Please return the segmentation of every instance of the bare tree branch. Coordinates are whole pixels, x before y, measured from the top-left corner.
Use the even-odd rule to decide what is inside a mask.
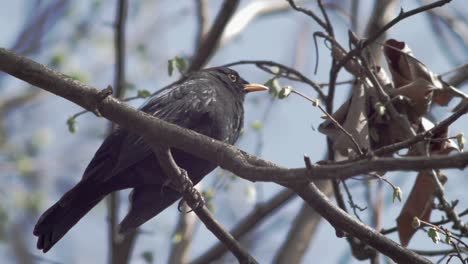
[[[278,252],[274,259],[274,263],[281,264],[300,263],[304,256],[314,235],[322,216],[315,211],[310,205],[304,202],[299,212],[291,224],[291,228],[288,233],[288,234],[281,247],[276,251]],[[326,195],[328,196],[332,194],[332,190],[330,181],[321,181],[316,183],[318,188]]]
[[[119,217],[118,213],[120,205],[119,192],[112,192],[107,199],[108,203],[109,227],[109,263],[114,264],[125,264],[129,263],[135,240],[138,232],[134,230],[124,235],[120,235],[117,230]],[[115,64],[114,84],[115,90],[115,97],[122,100],[125,95],[126,86],[125,73],[126,58],[125,49],[126,46],[125,35],[127,12],[128,5],[127,0],[119,0],[116,9],[116,21],[114,26]],[[115,123],[111,123],[108,130],[108,134],[112,133],[116,127]]]
[[[189,72],[198,70],[202,68],[208,61],[214,53],[216,49],[225,27],[238,6],[239,0],[225,0],[209,32],[206,36],[202,41],[197,51],[192,59],[191,63],[187,71]]]
[[[257,262],[248,252],[244,250],[231,234],[224,229],[213,217],[209,211],[204,205],[204,201],[200,204],[201,194],[195,189],[186,172],[180,168],[178,166],[172,156],[170,149],[167,147],[160,146],[151,142],[151,146],[157,157],[161,167],[173,184],[178,188],[184,199],[205,225],[235,256],[240,263],[253,264]]]
[[[199,50],[201,48],[202,42],[204,37],[208,31],[208,5],[207,0],[195,0],[196,9],[196,13],[198,25],[197,30],[195,42],[195,50]]]
[[[244,236],[249,233],[257,227],[265,218],[269,216],[294,197],[295,197],[295,193],[287,188],[286,190],[282,191],[269,200],[257,205],[254,210],[239,222],[230,232],[236,239],[240,239]],[[225,253],[227,249],[220,243],[217,243],[189,264],[199,264],[210,263],[222,257]]]
[[[348,236],[359,238],[362,241],[371,246],[380,252],[388,256],[397,263],[432,263],[432,262],[421,256],[404,248],[400,245],[382,236],[377,232],[369,227],[357,221],[348,214],[340,209],[328,200],[328,198],[322,193],[320,191],[315,184],[311,183],[307,185],[294,183],[294,184],[288,186],[296,191],[303,199],[321,215],[325,218],[337,229],[345,231]]]
[[[179,215],[179,219],[172,237],[176,236],[180,238],[180,241],[174,242],[169,255],[169,259],[168,263],[173,264],[182,264],[188,262],[189,254],[189,249],[192,243],[192,238],[198,222],[197,220],[196,214],[190,213],[183,213]],[[184,201],[181,209],[182,212],[186,212],[190,210],[190,207]]]

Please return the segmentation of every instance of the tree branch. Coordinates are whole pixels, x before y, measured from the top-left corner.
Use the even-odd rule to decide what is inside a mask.
[[[127,234],[123,235],[118,234],[117,230],[118,224],[120,201],[119,192],[112,192],[107,199],[108,204],[109,226],[109,263],[114,264],[125,264],[129,263],[135,240],[138,232],[135,230]],[[115,61],[114,84],[115,90],[115,97],[121,100],[124,98],[126,89],[125,70],[126,59],[125,50],[126,43],[125,38],[125,31],[128,5],[127,0],[119,0],[117,4],[116,15],[114,27],[114,47],[115,51],[114,55]],[[116,127],[115,123],[111,123],[108,129],[108,134],[112,133]]]
[[[291,225],[286,238],[281,246],[277,251],[277,253],[273,262],[278,264],[287,263],[301,263],[302,260],[308,248],[322,217],[319,213],[312,208],[307,202],[303,202],[303,204]],[[317,186],[324,194],[328,196],[332,194],[332,187],[330,181],[320,181],[316,182]]]
[[[392,158],[386,158],[367,160],[361,160],[348,164],[316,165],[309,168],[286,169],[269,162],[250,155],[232,146],[164,121],[137,110],[111,97],[108,90],[100,92],[96,89],[79,82],[69,77],[28,59],[14,54],[4,49],[0,49],[0,70],[12,75],[67,99],[112,121],[117,123],[130,131],[141,135],[148,144],[164,142],[172,147],[181,149],[195,156],[209,160],[245,179],[253,181],[272,181],[286,185],[300,194],[308,203],[331,223],[340,229],[360,239],[385,254],[404,263],[427,263],[392,241],[378,234],[369,228],[355,221],[349,216],[340,211],[326,199],[313,184],[304,184],[305,180],[318,179],[345,178],[380,170],[388,171],[405,170],[417,170],[443,168],[465,168],[468,164],[468,152],[451,156],[415,157],[398,159]],[[337,214],[345,214],[338,217]]]
[[[201,69],[207,62],[211,57],[216,49],[225,27],[234,13],[238,5],[239,0],[225,0],[214,22],[212,27],[209,32],[200,44],[195,55],[192,60],[187,72],[195,71]]]
[[[256,228],[265,218],[273,213],[290,200],[295,197],[295,193],[289,189],[285,189],[287,190],[282,191],[269,200],[261,204],[257,205],[255,209],[248,215],[239,222],[234,228],[229,231],[238,240]],[[199,264],[210,263],[222,257],[225,253],[227,249],[220,243],[217,243],[189,264]]]
[[[179,168],[172,156],[170,149],[167,147],[160,146],[156,144],[152,143],[151,146],[157,157],[160,165],[164,172],[175,186],[178,187],[184,199],[205,225],[235,256],[240,263],[257,263],[257,261],[244,250],[231,234],[224,229],[213,217],[209,211],[204,205],[204,202],[200,205],[201,196],[193,186],[193,185],[185,171]]]
[[[329,201],[327,197],[317,188],[315,184],[311,183],[307,185],[303,184],[294,183],[286,185],[291,188],[321,215],[325,218],[337,229],[345,231],[349,236],[358,238],[362,241],[371,246],[380,252],[388,256],[397,263],[432,263],[432,262],[421,256],[405,248],[391,240],[383,236],[373,229],[357,221],[348,214]]]

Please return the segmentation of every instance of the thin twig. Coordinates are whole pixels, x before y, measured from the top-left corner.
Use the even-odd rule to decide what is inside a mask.
[[[265,71],[271,74],[278,75],[278,74],[282,77],[292,80],[305,83],[309,85],[318,93],[320,100],[325,100],[326,97],[321,88],[319,84],[313,81],[300,72],[292,68],[280,63],[272,61],[264,60],[243,60],[234,62],[223,65],[224,67],[228,67],[237,65],[248,64],[252,64]],[[273,72],[269,67],[278,67],[280,72],[278,73]]]
[[[298,95],[309,101],[319,108],[327,117],[329,119],[333,122],[333,124],[339,128],[351,141],[355,147],[355,149],[359,155],[359,156],[363,156],[362,148],[359,145],[357,141],[350,132],[349,132],[330,114],[315,100],[293,89],[292,89],[291,93],[297,94]]]
[[[357,210],[361,211],[361,212],[366,210],[367,209],[367,205],[366,207],[361,207],[355,203],[351,193],[346,183],[346,181],[342,181],[343,186],[348,197],[348,202],[350,206],[353,210],[353,212],[357,219],[361,222],[362,222],[362,220],[359,215],[357,211]]]
[[[288,2],[291,6],[294,9],[305,14],[310,17],[315,21],[322,27],[325,29],[327,29],[327,23],[325,22],[320,18],[313,12],[310,10],[296,5],[294,1],[295,0],[287,0]]]

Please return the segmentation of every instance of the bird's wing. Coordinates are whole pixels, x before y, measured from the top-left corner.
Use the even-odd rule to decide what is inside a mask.
[[[141,225],[158,214],[180,198],[180,194],[169,188],[163,188],[162,185],[147,185],[134,188],[129,197],[131,204],[129,212],[122,221],[119,226],[119,233],[125,233]]]
[[[193,81],[189,80],[181,84],[163,90],[159,92],[144,105],[141,110],[154,116],[177,125],[194,130],[209,136],[212,132],[212,121],[210,114],[212,107],[212,103],[216,101],[216,89],[202,89],[214,85],[212,80],[206,79],[198,79]],[[152,150],[143,140],[139,135],[127,131],[127,130],[119,128],[106,138],[85,171],[82,179],[94,179],[99,181],[103,181],[119,173],[140,161],[153,154]]]

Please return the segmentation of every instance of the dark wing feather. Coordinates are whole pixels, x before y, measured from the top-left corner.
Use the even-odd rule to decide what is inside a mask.
[[[217,133],[212,127],[212,119],[210,115],[212,108],[211,104],[215,101],[216,95],[216,90],[202,88],[216,85],[211,79],[197,79],[196,81],[189,80],[177,86],[171,87],[159,92],[146,103],[141,110],[154,116],[177,125],[197,131],[208,136],[212,136]],[[140,161],[144,160],[147,156],[152,155],[152,151],[148,145],[144,143],[143,139],[139,136],[123,129],[119,129],[107,137],[86,169],[82,180],[92,179],[98,181],[104,181],[130,167]]]
[[[180,198],[180,194],[169,188],[163,188],[162,185],[146,185],[144,186],[136,187],[132,192],[129,198],[130,198],[131,206],[129,212],[119,225],[119,232],[124,233],[139,226],[158,214]]]

